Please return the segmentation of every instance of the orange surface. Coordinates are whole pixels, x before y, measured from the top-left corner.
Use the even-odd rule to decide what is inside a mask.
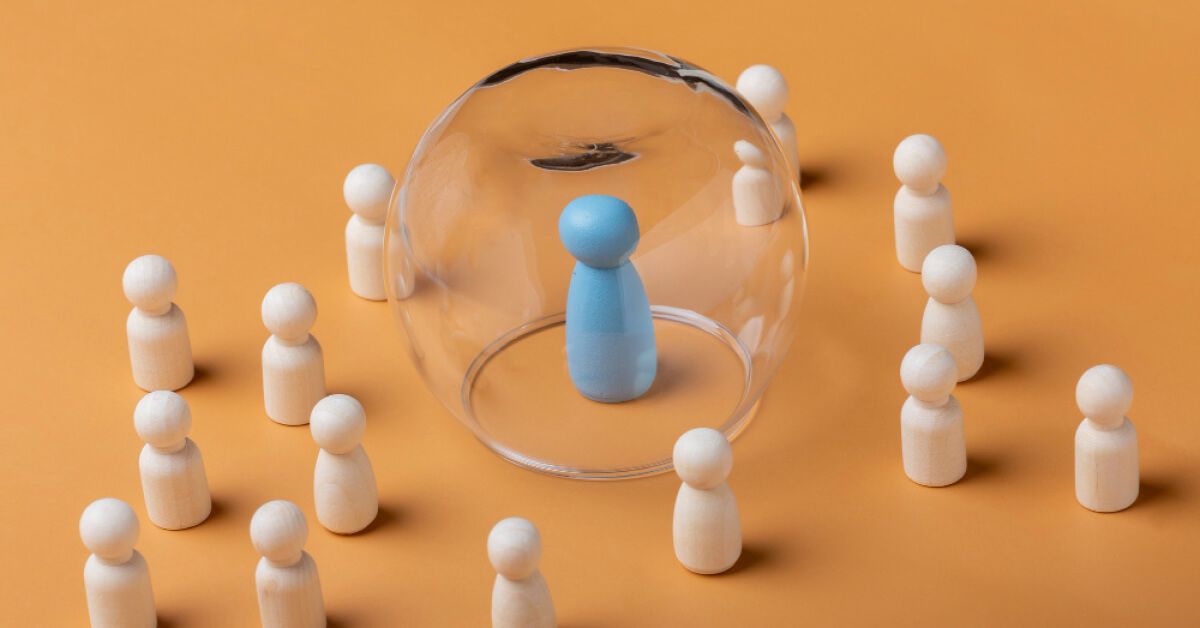
[[[362,537],[338,538],[313,525],[309,547],[320,568],[329,612],[336,626],[486,626],[492,573],[483,551],[488,528],[500,517],[519,513],[539,523],[545,540],[544,567],[564,627],[795,625],[1196,625],[1200,552],[1200,387],[1196,387],[1200,262],[1196,156],[1200,141],[1200,14],[1188,4],[999,2],[850,7],[843,3],[562,3],[474,7],[469,3],[162,3],[9,3],[0,8],[0,257],[4,298],[0,314],[0,490],[3,494],[0,587],[4,626],[74,626],[86,623],[78,516],[98,496],[122,497],[144,517],[140,549],[149,561],[164,626],[249,626],[257,622],[248,521],[255,506],[270,498],[290,498],[311,514],[312,443],[307,430],[272,425],[262,412],[258,356],[265,334],[257,313],[264,290],[282,280],[300,280],[316,293],[331,389],[357,395],[369,410],[367,445],[378,472],[384,517]],[[512,467],[484,449],[434,400],[414,374],[386,308],[351,296],[343,273],[341,178],[357,162],[376,160],[399,172],[425,125],[473,80],[517,57],[587,43],[638,45],[686,57],[729,79],[753,61],[777,64],[791,80],[813,247],[800,339],[765,397],[757,420],[736,444],[732,485],[741,503],[747,552],[733,574],[709,578],[687,574],[674,561],[669,537],[674,477],[595,485],[543,477]],[[933,491],[905,479],[899,460],[899,359],[916,338],[924,298],[917,277],[899,269],[892,249],[890,156],[897,140],[918,130],[938,135],[948,148],[958,233],[981,264],[978,290],[990,354],[984,375],[957,391],[965,411],[971,470],[959,485]],[[201,376],[186,391],[218,509],[209,523],[185,532],[162,532],[145,523],[131,413],[139,394],[128,373],[120,274],[129,259],[149,250],[175,261]],[[1084,368],[1104,360],[1121,364],[1134,381],[1144,483],[1138,504],[1116,516],[1087,513],[1072,498],[1073,385]]]

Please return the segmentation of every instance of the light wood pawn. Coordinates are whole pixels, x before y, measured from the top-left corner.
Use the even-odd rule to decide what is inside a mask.
[[[903,358],[900,371],[902,384],[910,395],[902,406],[901,417],[902,456],[905,473],[914,482],[925,486],[938,487],[953,484],[964,476],[967,463],[962,410],[958,402],[951,393],[955,387],[957,370],[952,356],[945,348],[932,344],[921,344],[911,348]]]
[[[743,165],[734,175],[732,181],[732,192],[736,220],[740,226],[758,226],[771,223],[777,220],[782,213],[784,206],[783,195],[770,171],[766,154],[751,142],[740,140],[735,143],[734,148],[736,154]]]
[[[173,302],[177,287],[177,276],[170,262],[159,255],[145,255],[132,260],[123,273],[123,288],[125,295],[133,307],[127,319],[127,337],[134,382],[144,390],[177,390],[187,385],[194,378],[194,366],[186,320],[182,311]]]
[[[371,463],[361,443],[365,429],[366,419],[362,405],[350,395],[335,394],[326,397],[316,404],[311,414],[310,429],[315,441],[320,448],[314,471],[314,493],[317,518],[326,529],[339,534],[354,534],[366,528],[378,514],[378,499],[376,482]]]
[[[357,295],[368,300],[385,300],[384,255],[385,218],[389,201],[396,181],[385,168],[376,164],[362,164],[352,169],[344,180],[343,193],[346,204],[353,213],[346,226],[345,233],[348,272],[351,289]]]
[[[951,244],[937,247],[926,258],[922,267],[922,283],[929,296],[922,319],[921,342],[940,345],[949,351],[957,367],[957,381],[964,381],[974,376],[982,366],[985,356],[983,332],[980,315],[972,294],[976,282],[977,270],[973,256],[963,247]]]
[[[211,512],[212,504],[202,457],[198,448],[188,436],[191,425],[191,413],[187,402],[178,394],[168,391],[156,391],[147,394],[139,401],[134,412],[135,430],[146,443],[139,457],[139,468],[148,517],[157,527],[169,530],[178,530],[193,527],[203,522]]]
[[[950,194],[940,182],[946,171],[946,155],[940,143],[932,136],[919,134],[906,137],[896,148],[893,159],[894,172],[902,184],[894,199],[894,223],[897,254],[900,264],[909,271],[920,272],[926,256],[936,247],[956,242]]]
[[[527,520],[516,516],[499,521],[490,532],[487,543],[488,557],[497,572],[492,594],[492,628],[553,628],[556,624],[555,610],[549,589],[538,568],[541,555],[541,539],[537,528]]]
[[[157,624],[154,598],[147,562],[134,548],[140,530],[136,514],[125,502],[112,498],[103,498],[92,503],[83,512],[79,525],[81,539],[91,553],[83,570],[90,622],[93,628],[154,628]]]
[[[264,398],[267,415],[276,422],[287,425],[303,425],[308,423],[313,406],[326,394],[323,354],[319,343],[309,332],[317,317],[317,306],[311,294],[301,285],[294,283],[282,283],[271,288],[264,298],[261,308],[262,320],[271,334],[264,345],[262,355]]]
[[[250,533],[254,547],[262,556],[256,569],[256,583],[262,628],[323,628],[327,624],[318,570],[312,558],[304,549],[308,531],[304,515],[296,505],[284,500],[275,500],[262,505],[251,518]]]
[[[709,428],[697,428],[687,432],[678,439],[673,449],[673,462],[676,472],[683,482],[678,491],[674,509],[673,536],[675,553],[680,563],[690,571],[701,574],[714,574],[724,572],[733,566],[741,555],[742,539],[739,511],[735,497],[726,481],[732,468],[733,461],[731,448],[723,433]]]
[[[758,64],[749,67],[740,74],[735,88],[758,112],[763,119],[771,128],[780,141],[790,168],[790,174],[800,181],[800,167],[795,126],[785,111],[788,99],[788,87],[785,79],[780,71],[770,65]]]
[[[1132,380],[1117,366],[1103,364],[1088,369],[1077,382],[1076,395],[1078,407],[1085,417],[1078,427],[1075,436],[1075,484],[1077,501],[1087,509],[1098,512],[1117,512],[1135,503],[1139,493],[1139,460],[1137,436],[1134,426],[1125,415],[1131,406],[1133,398]]]

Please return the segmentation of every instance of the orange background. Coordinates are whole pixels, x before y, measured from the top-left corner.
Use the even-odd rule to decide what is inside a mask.
[[[539,524],[545,543],[543,567],[564,626],[901,625],[1195,625],[1200,608],[1196,587],[1200,550],[1200,388],[1196,384],[1200,185],[1196,181],[1200,126],[1200,15],[1190,3],[1012,2],[848,6],[844,3],[548,2],[480,7],[465,3],[136,3],[9,2],[0,9],[0,347],[2,542],[0,589],[5,626],[85,625],[78,518],[86,503],[105,495],[125,499],[142,515],[141,549],[148,561],[165,626],[245,626],[257,623],[248,517],[263,500],[287,497],[311,514],[309,550],[319,564],[330,618],[337,627],[487,625],[492,572],[483,548],[491,524],[516,513]],[[591,43],[641,46],[685,57],[732,81],[748,63],[771,62],[788,75],[804,168],[813,253],[800,336],[750,429],[736,443],[732,485],[742,508],[747,555],[732,574],[700,578],[676,565],[670,539],[674,476],[600,485],[547,478],[510,466],[477,444],[416,378],[386,306],[352,297],[344,277],[342,177],[356,163],[375,160],[401,172],[422,130],[455,96],[484,74],[521,56]],[[936,134],[947,146],[958,233],[981,265],[977,291],[990,354],[982,376],[956,391],[965,410],[970,468],[964,481],[947,489],[920,488],[904,478],[899,459],[900,357],[917,339],[924,292],[893,258],[891,153],[898,139],[915,131]],[[144,519],[131,410],[141,394],[129,377],[120,277],[126,262],[149,251],[174,261],[200,376],[185,390],[217,507],[211,521],[184,533],[156,530]],[[321,305],[315,333],[325,347],[330,390],[356,395],[368,409],[367,449],[374,461],[385,515],[363,536],[336,538],[312,520],[311,468],[316,452],[307,429],[277,426],[265,418],[261,400],[259,303],[267,287],[287,279],[307,284]],[[1143,476],[1142,498],[1126,513],[1098,516],[1073,498],[1074,384],[1084,369],[1105,360],[1123,366],[1134,379]]]

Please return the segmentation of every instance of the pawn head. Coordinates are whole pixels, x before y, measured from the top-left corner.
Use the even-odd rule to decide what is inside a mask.
[[[510,517],[499,522],[494,526],[489,535],[487,545],[489,559],[497,573],[510,580],[519,580],[529,577],[537,570],[541,554],[541,539],[537,528],[528,520],[518,517]]]
[[[317,315],[317,307],[314,299],[307,289],[299,284],[290,282],[276,285],[267,292],[261,305],[261,313],[264,324],[271,333],[285,340],[300,340],[306,337],[315,322]]]
[[[127,560],[131,555],[139,535],[140,527],[135,513],[126,502],[113,498],[102,498],[91,503],[84,511],[81,517],[79,526],[81,538],[87,549],[100,558],[113,561]]]
[[[915,346],[909,350],[903,358],[900,371],[902,384],[908,393],[918,400],[934,403],[944,400],[953,390],[957,382],[957,366],[951,354],[940,345],[928,343]]]
[[[908,137],[901,141],[894,152],[893,163],[895,174],[902,184],[910,188],[930,193],[936,190],[946,170],[946,155],[942,146],[933,136],[922,134],[916,134]]]
[[[589,266],[600,268],[612,268],[622,265],[635,250],[640,237],[637,219],[630,205],[617,198],[605,195],[584,195],[573,200],[563,209],[559,222],[560,237],[566,249],[581,262]]]
[[[725,436],[719,431],[709,428],[697,428],[684,433],[676,442],[673,452],[673,462],[676,473],[689,486],[699,489],[711,489],[725,481],[731,472],[733,461],[731,448]]]
[[[767,168],[769,164],[767,154],[751,142],[744,140],[738,140],[734,146],[734,150],[737,156],[742,163],[748,166],[760,168]]]
[[[135,430],[146,443],[156,447],[168,447],[182,443],[190,431],[192,418],[189,406],[182,396],[174,392],[161,390],[145,394],[135,407],[134,416]]]
[[[783,114],[788,98],[788,87],[785,79],[780,71],[770,65],[758,64],[749,67],[741,73],[736,84],[736,89],[758,112],[768,123],[775,121]]]
[[[250,533],[253,546],[261,555],[274,562],[284,564],[291,564],[300,558],[307,539],[308,531],[306,520],[302,512],[294,503],[284,500],[274,500],[264,504],[254,513],[250,526]]]
[[[977,276],[977,269],[975,261],[971,253],[960,245],[948,244],[934,248],[926,257],[922,265],[921,277],[924,288],[931,297],[942,303],[957,303],[970,296],[975,285]]]
[[[379,223],[385,219],[388,205],[395,183],[394,177],[382,166],[369,163],[359,165],[352,169],[345,178],[343,186],[343,193],[346,204],[355,214],[372,223]]]
[[[315,442],[321,448],[333,454],[341,454],[348,453],[361,444],[365,428],[366,419],[363,407],[354,397],[342,394],[334,394],[325,397],[315,404],[310,417],[310,429]]]
[[[1079,379],[1076,389],[1076,401],[1081,412],[1090,420],[1104,427],[1113,428],[1121,426],[1133,400],[1133,389],[1131,380],[1123,370],[1113,365],[1103,364],[1089,368]]]
[[[164,312],[169,310],[177,289],[177,277],[174,269],[170,262],[161,256],[151,254],[138,257],[128,264],[123,275],[123,290],[129,302],[138,308],[150,312]]]

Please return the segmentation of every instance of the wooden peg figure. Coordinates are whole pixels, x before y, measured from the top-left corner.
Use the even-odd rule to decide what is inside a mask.
[[[314,491],[317,520],[328,530],[340,534],[354,534],[366,528],[378,514],[378,500],[376,482],[371,463],[361,443],[365,429],[366,419],[362,405],[350,395],[335,394],[326,397],[316,404],[311,414],[310,429],[314,440],[320,448],[314,472]]]
[[[199,525],[210,515],[212,505],[202,457],[198,448],[188,436],[191,425],[191,413],[187,402],[178,394],[168,391],[157,391],[146,394],[137,404],[134,414],[135,430],[146,443],[139,457],[140,474],[149,520],[158,527],[169,530],[179,530]]]
[[[346,226],[345,234],[349,280],[352,291],[364,299],[381,301],[387,299],[383,269],[384,261],[385,220],[389,201],[396,183],[391,174],[382,166],[368,163],[357,166],[350,171],[344,180],[343,193],[346,204],[353,213]]]
[[[946,155],[939,141],[929,135],[917,134],[905,138],[896,148],[893,159],[894,172],[902,184],[894,199],[894,222],[897,254],[900,264],[909,271],[920,272],[926,256],[936,247],[955,243],[955,235],[950,194],[940,182],[946,171]]]
[[[714,574],[724,572],[733,566],[741,555],[742,538],[739,512],[735,496],[726,482],[733,463],[731,446],[721,432],[708,428],[697,428],[684,433],[676,442],[673,453],[673,462],[676,472],[683,482],[679,489],[674,508],[673,535],[675,552],[678,560],[686,569],[699,574]]]
[[[777,184],[769,169],[769,162],[765,153],[751,142],[740,140],[735,143],[734,150],[743,165],[734,175],[732,181],[732,194],[736,220],[740,226],[758,226],[768,224],[778,220],[784,208],[784,200]]]
[[[487,545],[489,559],[497,572],[492,595],[492,628],[554,628],[556,624],[555,610],[549,589],[538,568],[541,555],[541,539],[537,529],[530,521],[517,517],[511,517],[498,522],[489,534]]]
[[[127,336],[134,382],[145,391],[176,390],[188,385],[194,375],[194,366],[186,320],[182,311],[173,302],[177,286],[177,276],[170,262],[159,255],[144,255],[131,261],[123,273],[123,291],[133,307],[127,319]]]
[[[800,167],[795,126],[785,112],[788,98],[788,87],[785,79],[780,71],[769,65],[759,64],[751,66],[744,70],[737,80],[736,89],[758,112],[765,122],[770,126],[782,145],[790,167],[790,173],[800,181]]]
[[[93,628],[154,628],[157,623],[154,598],[147,562],[134,547],[139,535],[139,524],[135,513],[125,502],[112,498],[104,498],[91,503],[83,512],[79,526],[82,541],[91,553],[85,565],[84,577],[90,621]]]
[[[928,254],[922,266],[922,283],[929,296],[922,319],[921,342],[940,345],[949,351],[957,366],[957,382],[968,380],[978,372],[984,361],[984,340],[980,315],[972,294],[976,282],[977,268],[972,254],[960,245],[941,245]]]
[[[624,202],[612,196],[589,195],[576,198],[563,209],[559,222],[560,237],[566,249],[577,259],[569,284],[565,323],[566,349],[569,374],[577,390],[588,399],[614,404],[638,398],[650,388],[657,373],[657,351],[651,310],[641,278],[629,259],[639,240],[639,228],[634,211]]]
[[[261,310],[263,322],[272,335],[266,341],[262,354],[264,398],[267,415],[276,422],[287,425],[303,425],[308,423],[313,406],[326,395],[323,355],[320,345],[309,332],[317,317],[317,306],[311,294],[301,285],[294,283],[282,283],[271,288],[263,299]]]
[[[284,500],[275,500],[262,505],[251,518],[250,533],[254,547],[262,556],[256,569],[256,583],[262,628],[324,628],[327,624],[319,576],[316,564],[304,548],[308,532],[304,515],[296,505]]]
[[[964,476],[967,463],[962,410],[958,402],[951,393],[955,387],[957,370],[952,355],[944,348],[934,344],[921,344],[911,348],[903,358],[900,371],[902,384],[910,395],[901,409],[902,456],[905,473],[915,483],[927,486],[938,487],[953,484]]]
[[[1077,405],[1085,417],[1078,427],[1075,436],[1075,483],[1077,501],[1087,509],[1098,512],[1115,512],[1130,507],[1139,495],[1139,458],[1137,436],[1134,426],[1125,415],[1131,406],[1133,398],[1133,387],[1130,379],[1124,371],[1115,366],[1104,364],[1089,368],[1078,381],[1076,393]]]

